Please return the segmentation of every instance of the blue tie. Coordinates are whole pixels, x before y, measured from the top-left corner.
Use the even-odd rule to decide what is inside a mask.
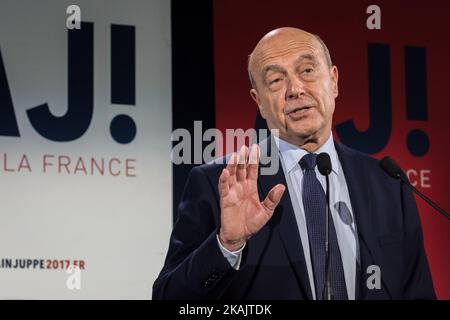
[[[300,167],[304,170],[302,192],[303,204],[306,218],[311,258],[315,283],[316,299],[322,300],[325,280],[325,244],[326,222],[326,198],[325,193],[319,181],[316,176],[315,170],[317,154],[306,154],[300,161]],[[338,300],[346,300],[348,299],[342,262],[337,240],[334,224],[331,219],[329,234],[330,238],[331,276],[331,283],[333,299]]]

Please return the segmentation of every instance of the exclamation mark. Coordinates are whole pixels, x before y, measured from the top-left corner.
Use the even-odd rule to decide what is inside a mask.
[[[428,121],[427,104],[426,68],[426,52],[424,47],[419,47],[405,46],[405,70],[406,92],[406,112],[408,120],[424,121]],[[428,152],[429,146],[429,140],[427,135],[424,131],[417,129],[412,129],[407,136],[407,145],[408,149],[413,155],[418,157],[423,156]]]
[[[111,24],[111,104],[135,105],[135,26],[119,25]],[[110,131],[111,135],[116,142],[124,144],[130,143],[136,137],[136,125],[133,119],[129,115],[121,114],[114,117],[110,125]]]

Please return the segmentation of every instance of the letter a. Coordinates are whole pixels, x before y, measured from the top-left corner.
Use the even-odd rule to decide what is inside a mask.
[[[81,272],[79,268],[71,265],[67,270],[66,273],[71,275],[67,278],[66,285],[69,290],[71,290],[75,289],[80,290],[81,288]]]
[[[377,289],[381,289],[381,272],[379,266],[373,265],[367,267],[367,274],[371,274],[366,281],[367,287],[370,290]]]
[[[81,29],[81,11],[79,6],[77,5],[70,5],[69,7],[68,5],[66,12],[67,14],[71,14],[67,19],[66,21],[66,25],[67,29],[71,30],[76,29]]]
[[[381,29],[381,10],[379,6],[375,5],[371,5],[367,7],[366,13],[371,15],[367,18],[366,25],[369,30],[377,29]]]

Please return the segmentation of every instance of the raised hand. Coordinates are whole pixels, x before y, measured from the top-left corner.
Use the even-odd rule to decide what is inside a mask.
[[[258,169],[260,153],[259,146],[255,143],[251,148],[250,155],[247,147],[243,146],[238,153],[233,153],[228,162],[227,167],[223,169],[219,179],[219,186],[221,214],[221,225],[219,237],[221,244],[230,251],[235,251],[242,247],[249,238],[263,227],[271,217],[285,190],[285,186],[281,184],[274,186],[269,192],[264,201],[260,201],[257,188]]]

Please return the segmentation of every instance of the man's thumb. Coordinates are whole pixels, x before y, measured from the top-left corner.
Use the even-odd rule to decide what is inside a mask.
[[[263,203],[264,206],[273,211],[278,204],[285,191],[286,187],[281,184],[277,184],[279,185],[274,186],[269,192]]]

